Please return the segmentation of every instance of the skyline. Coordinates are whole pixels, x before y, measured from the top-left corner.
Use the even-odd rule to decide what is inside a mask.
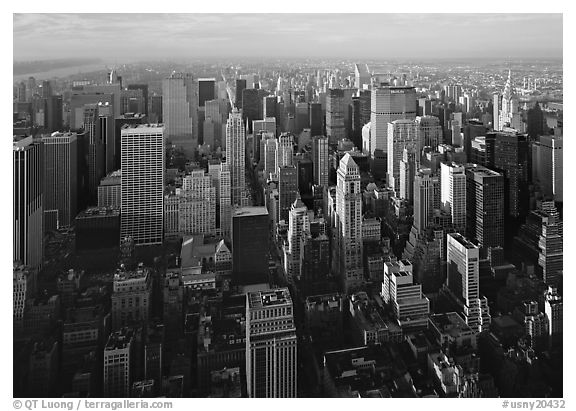
[[[51,14],[14,13],[13,18],[13,61],[94,57],[115,60],[121,63],[143,60],[240,57],[251,58],[311,58],[338,58],[344,55],[348,58],[367,58],[387,60],[414,59],[491,58],[495,59],[562,58],[563,42],[563,14],[512,14],[506,13],[456,14],[252,14],[159,14],[155,13],[139,14]],[[423,32],[416,27],[430,27],[423,42]],[[138,29],[138,36],[127,35]],[[358,27],[362,30],[352,30],[347,27]],[[465,35],[454,36],[461,30]]]

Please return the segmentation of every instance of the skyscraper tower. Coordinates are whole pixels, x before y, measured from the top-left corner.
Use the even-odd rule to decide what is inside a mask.
[[[263,283],[268,280],[269,224],[269,215],[265,206],[257,207],[238,207],[233,210],[232,221],[232,280],[234,284],[243,285],[250,284]]]
[[[524,125],[519,107],[519,101],[516,95],[511,76],[511,72],[509,69],[508,77],[501,99],[501,109],[499,110],[498,129],[496,130],[502,130],[506,127],[510,127],[515,129],[520,132],[524,132]]]
[[[306,207],[299,196],[297,196],[296,201],[293,203],[289,212],[288,233],[288,245],[286,249],[286,272],[290,281],[295,277],[299,277],[300,273],[301,251],[301,241],[305,233],[310,230],[310,222],[308,218],[308,211]]]
[[[289,166],[283,166],[278,168],[278,181],[279,203],[279,219],[282,220],[287,221],[289,217],[289,211],[298,194],[298,177],[297,168],[294,164]]]
[[[164,127],[160,124],[149,124],[145,125],[125,125],[121,131],[121,221],[120,234],[121,238],[132,237],[136,245],[155,244],[161,244],[163,239],[163,213],[165,154],[163,135]]]
[[[198,92],[197,83],[189,73],[174,73],[168,78],[163,80],[162,85],[162,115],[165,126],[165,132],[166,140],[176,145],[176,147],[183,149],[187,156],[191,156],[198,145]]]
[[[463,315],[466,322],[475,332],[480,332],[488,329],[491,319],[488,304],[486,297],[481,297],[479,293],[479,275],[480,259],[479,248],[458,233],[451,233],[447,235],[447,287],[451,295],[462,308]]]
[[[435,150],[439,144],[443,143],[443,138],[442,129],[439,118],[435,116],[423,116],[415,118],[419,128],[419,134],[418,156],[420,158],[423,147],[428,146]]]
[[[440,182],[438,176],[433,175],[432,170],[427,168],[417,170],[414,180],[414,225],[418,234],[422,234],[432,223],[434,213],[434,209],[438,209],[440,205]]]
[[[295,398],[297,394],[297,340],[294,319],[292,299],[287,288],[265,291],[247,293],[246,312],[246,374],[248,397],[253,398]]]
[[[359,168],[350,155],[346,153],[340,162],[337,174],[336,203],[337,225],[338,230],[337,234],[338,252],[339,259],[336,263],[341,279],[344,292],[348,293],[362,284],[363,277],[362,254],[362,220],[360,178]]]
[[[314,170],[313,172],[315,185],[328,186],[329,163],[328,146],[328,138],[321,136],[314,136],[312,143],[312,157]]]
[[[245,191],[246,187],[245,180],[245,130],[243,125],[241,112],[234,108],[228,119],[226,126],[226,163],[229,169],[231,178],[231,200],[233,205],[241,205],[245,204]]]
[[[371,82],[371,77],[370,73],[366,64],[355,64],[355,81],[354,86],[362,91],[365,85],[369,86]]]
[[[416,120],[396,120],[388,124],[388,134],[387,165],[388,186],[393,189],[398,195],[400,187],[400,163],[402,159],[404,148],[410,153],[416,153],[419,139],[419,128]]]
[[[13,142],[13,212],[14,216],[13,229],[13,261],[19,261],[32,269],[39,269],[43,263],[44,247],[43,237],[44,229],[44,180],[43,176],[44,160],[43,144],[30,136],[19,141]]]
[[[330,88],[328,91],[326,98],[326,131],[330,144],[334,145],[346,137],[344,118],[344,110],[347,109],[344,105],[344,90],[336,88],[334,89]]]
[[[104,175],[104,143],[102,140],[102,135],[100,130],[99,113],[99,108],[97,104],[85,104],[84,109],[83,126],[85,131],[88,145],[88,188],[89,204],[93,205],[97,203],[97,188],[101,179]]]
[[[463,166],[452,163],[441,163],[441,176],[440,180],[441,184],[441,208],[451,215],[454,230],[460,233],[464,233],[466,225],[466,179],[465,170]]]
[[[410,86],[397,86],[383,85],[372,90],[371,113],[371,139],[370,146],[371,156],[374,157],[374,151],[379,150],[388,151],[388,123],[392,122],[399,119],[415,119],[417,112],[417,104],[415,88]]]
[[[540,184],[540,188],[546,199],[553,199],[557,202],[563,202],[563,136],[552,136],[546,135],[540,137],[537,146],[537,159],[532,159],[537,162],[537,167],[536,171]]]
[[[400,177],[399,192],[399,198],[407,200],[411,205],[413,203],[414,195],[414,183],[416,167],[416,152],[405,147],[402,154],[402,159],[400,162],[399,173]]]
[[[504,179],[501,174],[482,166],[466,165],[467,190],[466,197],[467,207],[467,237],[476,240],[483,248],[504,246]]]
[[[235,100],[235,106],[238,110],[242,108],[242,93],[247,87],[247,83],[246,79],[236,79]]]
[[[54,210],[57,214],[57,227],[69,227],[76,217],[77,207],[77,142],[76,133],[60,133],[56,132],[51,135],[43,137],[45,164],[44,172],[45,184],[44,195],[45,211]]]
[[[293,166],[294,146],[294,136],[290,133],[282,133],[279,137],[275,156],[276,168],[276,173],[279,174],[279,168],[287,166]]]

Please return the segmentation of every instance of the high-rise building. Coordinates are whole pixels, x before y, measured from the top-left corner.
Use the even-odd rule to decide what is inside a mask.
[[[261,106],[262,100],[259,93],[259,89],[249,88],[242,91],[242,115],[243,123],[248,125],[248,133],[253,133],[252,126],[253,126],[252,122],[261,118],[260,114],[262,110]]]
[[[272,117],[276,118],[277,121],[278,119],[277,117],[278,115],[276,108],[277,97],[275,96],[267,96],[263,97],[263,107],[262,118]]]
[[[538,214],[541,216],[541,225],[538,231],[539,236],[538,241],[539,254],[538,257],[538,264],[541,268],[543,281],[550,285],[556,285],[560,282],[563,271],[563,223],[556,208],[552,202],[542,202],[542,212]]]
[[[328,186],[329,163],[328,146],[328,138],[321,136],[314,136],[312,142],[312,159],[314,166],[314,183],[317,185]]]
[[[87,144],[88,174],[87,185],[89,201],[91,205],[96,204],[97,200],[97,188],[100,181],[104,174],[104,143],[102,139],[102,135],[100,130],[99,113],[99,104],[88,104],[84,106],[83,119],[83,127],[86,133]]]
[[[310,230],[310,222],[308,216],[308,212],[307,208],[298,196],[296,200],[292,205],[289,212],[288,231],[288,244],[285,248],[285,271],[290,282],[296,277],[300,277],[301,249],[301,240],[306,232]]]
[[[103,171],[104,175],[114,170],[115,168],[115,157],[120,154],[116,152],[117,145],[115,140],[116,136],[115,131],[115,120],[113,116],[113,107],[107,103],[98,103],[98,132],[101,134],[99,139],[103,147],[102,151]]]
[[[438,145],[443,143],[443,139],[442,128],[439,121],[438,117],[434,116],[421,116],[416,118],[416,121],[419,127],[419,133],[418,158],[420,158],[423,148],[427,146],[432,148],[435,151]]]
[[[466,178],[464,166],[453,163],[441,163],[441,172],[440,177],[441,189],[440,200],[442,210],[450,214],[452,220],[453,228],[458,232],[465,232],[466,222]]]
[[[346,134],[344,118],[344,112],[348,109],[344,105],[344,91],[341,89],[329,89],[326,98],[326,133],[329,140],[330,144],[335,145],[341,140],[346,138]]]
[[[278,149],[278,140],[275,138],[268,138],[270,139],[263,140],[264,144],[263,154],[264,158],[264,175],[266,179],[272,174],[276,174],[277,171],[276,166],[276,153]]]
[[[45,181],[44,188],[44,207],[45,211],[56,210],[58,225],[52,229],[60,227],[67,227],[71,226],[76,216],[77,192],[77,142],[76,133],[60,133],[56,132],[48,136],[43,137],[42,141],[44,145],[44,177]]]
[[[44,165],[44,147],[41,141],[35,140],[30,136],[21,140],[13,142],[13,213],[14,217],[13,228],[13,261],[19,261],[34,270],[41,267],[44,254],[44,179],[43,175]]]
[[[323,120],[322,105],[319,103],[310,103],[309,111],[310,117],[309,122],[312,136],[316,136],[323,135]]]
[[[198,81],[198,107],[204,107],[206,101],[214,100],[216,97],[216,82],[215,78],[199,78]]]
[[[269,217],[266,207],[240,207],[233,210],[232,221],[232,281],[236,284],[250,284],[267,282],[268,274],[269,232]]]
[[[283,166],[278,169],[278,181],[279,203],[279,219],[286,221],[288,220],[290,209],[298,194],[298,176],[297,167],[293,165],[289,166]]]
[[[439,208],[440,204],[440,181],[438,177],[432,173],[430,168],[420,169],[416,172],[414,180],[414,226],[420,235],[432,224],[433,219],[434,210]]]
[[[183,182],[182,189],[177,192],[179,199],[179,232],[184,235],[201,234],[213,235],[216,231],[216,189],[212,184],[211,177],[202,170],[198,170],[183,178]]]
[[[393,189],[398,193],[400,188],[400,165],[403,155],[404,149],[413,154],[417,152],[419,137],[419,129],[418,124],[415,120],[402,119],[396,120],[388,124],[388,130],[387,167],[388,186]]]
[[[235,101],[234,101],[236,109],[242,109],[242,96],[243,90],[247,88],[247,83],[246,79],[236,79],[235,97]]]
[[[177,147],[183,149],[187,156],[192,155],[198,144],[198,93],[197,84],[194,80],[192,75],[188,73],[174,73],[170,76],[162,81],[162,115],[165,127],[165,137],[167,141],[173,143]]]
[[[508,78],[500,100],[500,110],[498,110],[498,118],[494,117],[494,124],[498,124],[498,127],[494,127],[495,130],[502,130],[506,127],[510,127],[520,132],[524,132],[524,124],[520,110],[518,97],[516,95],[515,88],[512,81],[511,75],[511,71],[509,71]],[[494,110],[494,114],[496,114],[496,107]]]
[[[218,187],[219,215],[218,222],[218,226],[223,236],[229,238],[231,233],[232,221],[232,211],[231,188],[231,174],[228,165],[225,163],[220,165],[217,173],[218,179],[217,183]]]
[[[63,99],[61,95],[52,95],[46,98],[46,109],[45,126],[48,132],[54,132],[59,131],[63,129]]]
[[[360,184],[360,173],[359,168],[350,154],[346,153],[340,162],[337,172],[336,202],[337,226],[338,260],[336,264],[343,286],[343,290],[347,293],[362,284],[363,276],[362,253],[362,204]]]
[[[467,233],[467,237],[477,241],[481,247],[485,248],[492,247],[504,247],[504,179],[501,174],[482,166],[472,165],[467,165],[466,169],[467,189],[466,193]]]
[[[402,159],[400,162],[399,173],[400,177],[399,192],[399,198],[407,200],[409,204],[412,204],[414,199],[414,183],[416,168],[416,152],[405,147],[402,154]]]
[[[230,114],[226,126],[226,163],[230,172],[231,180],[231,200],[233,205],[243,205],[245,201],[245,191],[246,187],[245,178],[245,129],[242,120],[242,114],[236,108]]]
[[[278,142],[276,151],[275,156],[275,161],[276,173],[279,174],[279,168],[287,166],[293,166],[294,148],[294,136],[290,133],[286,132],[281,134],[278,138]]]
[[[161,244],[163,239],[163,213],[165,154],[163,134],[165,128],[160,124],[149,124],[145,125],[125,125],[121,132],[121,169],[122,173],[121,182],[121,238],[131,237],[135,244]]]
[[[536,167],[536,174],[540,184],[540,189],[545,198],[552,199],[557,202],[563,202],[563,136],[556,136],[545,135],[539,137],[539,141],[536,145],[536,152],[537,158],[535,162],[533,159],[533,167]]]
[[[473,244],[459,233],[451,233],[447,235],[447,288],[451,295],[462,308],[463,315],[466,322],[475,332],[479,332],[487,330],[491,321],[487,298],[479,295],[479,276],[480,260],[479,247]]]
[[[246,305],[246,374],[248,397],[253,398],[295,398],[297,394],[297,371],[298,367],[297,354],[297,341],[292,299],[287,288],[248,293]]]
[[[536,102],[533,108],[528,109],[527,114],[527,133],[532,141],[537,140],[539,136],[546,134],[545,131],[544,115],[538,102]]]
[[[415,119],[416,115],[416,92],[414,87],[408,86],[395,86],[386,85],[372,89],[371,112],[371,132],[370,153],[373,158],[375,150],[382,150],[387,153],[388,147],[388,124],[399,119]]]
[[[545,309],[544,311],[549,323],[548,329],[549,335],[549,344],[554,345],[559,342],[562,343],[563,329],[563,298],[558,292],[557,288],[553,287],[549,287],[545,297]]]
[[[140,90],[142,95],[143,103],[143,114],[148,115],[149,98],[148,97],[148,85],[146,84],[129,84],[127,87],[128,90]],[[161,118],[160,120],[156,120],[161,123]]]
[[[104,349],[104,366],[103,368],[104,379],[103,395],[111,397],[129,397],[132,380],[132,364],[134,360],[134,332],[130,329],[123,329],[123,330],[112,333],[109,338]]]

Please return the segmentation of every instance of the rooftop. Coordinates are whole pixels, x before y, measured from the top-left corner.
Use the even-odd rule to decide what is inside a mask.
[[[447,312],[449,313],[436,314],[430,315],[430,320],[435,327],[441,332],[445,334],[448,334],[453,337],[457,337],[463,333],[473,333],[473,330],[466,323],[462,318],[462,317],[455,312]]]
[[[269,306],[277,305],[292,304],[292,300],[288,288],[279,288],[281,289],[267,290],[265,291],[251,292],[248,294],[249,308],[263,308]]]
[[[250,207],[239,207],[234,210],[234,217],[253,216],[261,216],[265,215],[266,216],[268,215],[268,211],[266,207],[262,206],[254,206]]]
[[[133,331],[127,328],[123,328],[122,330],[112,333],[109,338],[105,348],[105,351],[115,350],[119,349],[123,349],[127,347],[131,343],[133,336]]]
[[[120,213],[120,209],[111,207],[91,207],[82,211],[78,214],[76,218],[96,218],[100,217],[105,216],[119,217]]]

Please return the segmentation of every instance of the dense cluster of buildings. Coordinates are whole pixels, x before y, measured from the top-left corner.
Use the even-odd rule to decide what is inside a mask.
[[[562,122],[549,126],[539,105],[528,101],[509,70],[504,88],[484,99],[477,89],[451,82],[427,86],[413,73],[393,75],[376,66],[355,63],[353,71],[330,69],[258,73],[227,67],[216,77],[173,72],[161,81],[161,90],[152,91],[147,84],[129,84],[113,70],[103,82],[73,81],[56,93],[49,80],[39,86],[33,78],[15,85],[13,163],[14,394],[18,396],[201,397],[484,397],[561,396],[563,288]]]

